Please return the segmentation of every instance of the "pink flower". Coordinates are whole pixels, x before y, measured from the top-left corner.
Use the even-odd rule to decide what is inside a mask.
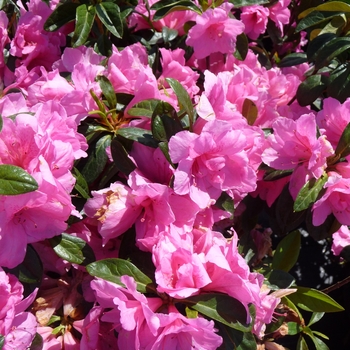
[[[245,27],[245,32],[251,39],[256,40],[261,33],[265,32],[269,16],[269,12],[268,8],[258,5],[254,5],[252,6],[248,6],[240,8],[242,12],[240,18],[243,23]]]
[[[244,24],[237,20],[229,17],[230,10],[232,9],[233,5],[228,3],[225,3],[214,9],[208,9],[203,14],[196,17],[196,24],[189,30],[187,39],[186,40],[186,44],[193,47],[195,57],[198,59],[204,58],[214,52],[229,53],[233,53],[235,50],[237,36],[244,31]]]
[[[290,10],[288,9],[288,5],[289,5],[291,1],[289,0],[278,0],[274,5],[269,8],[270,14],[269,13],[269,18],[274,22],[279,29],[283,36],[283,25],[288,24],[290,20]]]
[[[333,241],[332,244],[332,249],[333,253],[337,256],[341,254],[343,248],[350,245],[350,231],[347,225],[342,225],[339,230],[332,234]]]
[[[88,217],[98,219],[98,229],[103,239],[103,244],[107,243],[109,239],[117,237],[127,231],[134,223],[141,212],[142,209],[136,201],[135,195],[133,195],[131,189],[119,182],[116,182],[111,184],[108,188],[97,191],[92,191],[93,198],[89,199],[85,205],[84,210]]]

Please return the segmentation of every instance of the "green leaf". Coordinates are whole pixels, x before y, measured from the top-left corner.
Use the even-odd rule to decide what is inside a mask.
[[[181,110],[184,110],[188,115],[190,122],[190,127],[191,129],[194,121],[194,108],[192,104],[191,99],[188,93],[185,89],[180,83],[180,82],[175,79],[170,78],[166,78],[166,80],[175,93],[177,97],[179,106]]]
[[[104,56],[109,57],[112,55],[112,43],[108,36],[103,33],[98,37],[98,39],[96,43],[95,42],[94,48],[95,52],[96,52]]]
[[[319,11],[315,9],[313,11],[303,18],[301,20],[298,24],[296,28],[296,32],[299,32],[312,27],[320,27],[328,22],[333,18],[337,16],[343,12],[339,11],[334,12],[324,11]],[[301,14],[300,13],[299,17],[303,15]]]
[[[288,298],[296,305],[300,308],[307,311],[316,312],[337,312],[344,311],[344,308],[329,296],[320,291],[311,288],[301,287],[297,287],[297,292],[289,295]]]
[[[215,204],[216,208],[217,206],[218,208],[226,211],[233,215],[234,213],[234,203],[233,198],[229,196],[226,192],[223,191],[220,196],[217,200]]]
[[[291,53],[283,58],[279,63],[278,66],[281,67],[290,67],[294,66],[307,62],[307,57],[306,53]]]
[[[223,344],[217,349],[222,350],[250,350],[258,348],[256,342],[254,335],[250,332],[242,332],[222,324],[216,324],[219,329],[219,334],[223,339]]]
[[[251,331],[252,325],[246,324],[247,316],[247,311],[241,302],[226,294],[212,293],[207,293],[189,297],[180,301],[195,310],[208,317],[240,331],[245,332]]]
[[[136,141],[142,144],[153,148],[157,148],[158,144],[158,142],[153,138],[152,133],[151,131],[140,128],[134,127],[130,127],[132,128],[122,128],[118,129],[117,134],[124,137],[125,138],[131,140]]]
[[[111,143],[111,152],[113,160],[115,164],[119,171],[128,176],[132,171],[136,169],[136,167],[132,160],[128,157],[128,154],[123,145],[119,142],[117,138],[114,138]]]
[[[242,33],[236,37],[236,49],[234,53],[235,58],[236,58],[242,61],[245,60],[249,50],[249,44],[247,36],[243,33]]]
[[[104,169],[108,159],[106,152],[106,148],[110,146],[111,140],[111,135],[105,135],[98,140],[94,148],[92,148],[92,153],[90,153],[86,163],[81,172],[85,179],[88,184],[90,184],[97,179]]]
[[[230,0],[227,2],[234,4],[234,5],[235,8],[239,8],[245,6],[258,5],[267,4],[270,2],[267,0]]]
[[[42,336],[38,333],[36,333],[34,338],[29,348],[29,350],[42,350],[43,348],[43,340]]]
[[[76,10],[79,6],[79,3],[65,2],[67,3],[59,4],[47,19],[45,23],[44,24],[44,28],[47,32],[48,31],[52,32],[57,30],[67,23],[74,20],[76,17]]]
[[[114,89],[109,79],[105,76],[100,75],[100,76],[97,77],[97,81],[98,81],[104,96],[106,98],[110,109],[112,109],[116,108],[117,102],[116,94]]]
[[[317,322],[324,316],[325,312],[314,312],[312,315],[308,324],[308,326],[310,326],[316,323]]]
[[[50,243],[54,250],[57,255],[61,258],[71,263],[77,264],[85,266],[90,263],[96,260],[94,253],[91,247],[82,239],[78,237],[69,234],[63,233],[61,235],[54,237],[50,239]]]
[[[38,189],[38,185],[35,179],[23,169],[17,166],[4,164],[0,166],[0,195],[15,195],[22,194],[34,191]]]
[[[278,245],[275,251],[272,263],[272,268],[275,270],[281,270],[287,272],[294,266],[298,259],[300,249],[301,241],[301,235],[299,230],[295,230],[282,239]]]
[[[316,337],[315,336],[312,331],[309,327],[304,327],[303,332],[309,336],[313,342],[316,348],[316,350],[329,350],[328,346],[320,339]]]
[[[5,337],[2,335],[0,335],[0,350],[2,350],[4,345],[5,345]]]
[[[292,174],[293,172],[293,170],[281,170],[269,169],[269,170],[265,172],[263,179],[265,181],[274,181],[288,176]]]
[[[254,102],[247,98],[246,98],[243,103],[242,110],[242,114],[247,120],[249,125],[253,125],[255,122],[258,116],[258,110]]]
[[[343,131],[335,151],[335,154],[340,158],[345,157],[350,154],[350,122],[345,128]]]
[[[303,327],[299,324],[295,322],[289,322],[287,323],[288,327],[288,335],[295,335],[301,333],[303,329]]]
[[[270,287],[278,287],[272,289],[283,289],[290,288],[295,281],[294,277],[287,272],[280,270],[272,270],[270,274],[268,276],[268,281],[272,286]]]
[[[169,14],[176,11],[191,10],[199,14],[203,13],[202,12],[194,3],[193,1],[183,0],[178,1],[166,0],[162,0],[157,2],[151,6],[151,10],[156,10],[155,14],[154,15],[152,20],[157,21]]]
[[[308,346],[304,338],[305,337],[300,336],[298,340],[297,346],[297,350],[309,350]]]
[[[96,12],[95,6],[85,4],[81,4],[76,10],[76,21],[74,33],[72,39],[73,47],[77,47],[83,45],[87,40],[90,34],[92,26],[94,22],[95,14],[95,10]]]
[[[330,73],[329,79],[329,83],[326,91],[328,96],[336,99],[342,103],[350,96],[350,67],[347,63],[340,66],[335,70]]]
[[[123,275],[127,275],[133,277],[136,283],[137,290],[141,293],[147,293],[151,292],[156,293],[156,288],[153,284],[151,279],[143,273],[134,265],[130,262],[126,260],[115,258],[111,258],[94,262],[86,266],[88,272],[91,276],[98,277],[111,282],[115,283],[119,285],[124,286],[120,279]]]
[[[314,179],[309,180],[301,189],[298,194],[294,204],[294,211],[298,212],[307,209],[310,205],[316,201],[324,185],[327,181],[328,177],[327,173],[324,173],[320,178],[316,180]]]
[[[96,4],[96,12],[100,20],[113,35],[118,38],[122,38],[123,32],[123,25],[120,14],[120,9],[118,5],[112,2],[102,2]]]
[[[75,187],[74,187],[77,192],[85,199],[86,199],[90,198],[89,193],[89,188],[87,183],[85,179],[78,169],[74,167],[72,172],[76,180]]]
[[[350,6],[344,2],[342,1],[329,1],[329,2],[322,4],[319,5],[314,9],[320,11],[337,12],[339,12],[337,11],[346,13],[347,11],[349,14],[350,10]]]
[[[163,26],[162,29],[162,34],[164,42],[165,43],[171,42],[173,40],[178,36],[178,31],[174,29],[169,28],[165,26]]]
[[[318,52],[330,42],[336,38],[338,37],[335,34],[331,33],[324,33],[326,34],[321,34],[319,35],[313,40],[308,44],[307,51],[307,57],[310,62],[314,62],[316,60]]]
[[[300,84],[297,90],[296,96],[298,101],[301,106],[307,106],[312,104],[317,98],[321,96],[326,87],[327,78],[321,74],[317,74],[308,77]]]
[[[172,136],[179,132],[183,130],[181,123],[179,119],[175,119],[166,114],[162,114],[159,107],[164,103],[160,103],[157,107],[152,118],[151,128],[153,137],[158,141],[162,141],[165,142],[169,141]]]
[[[153,99],[149,99],[138,103],[131,108],[130,109],[129,108],[127,113],[131,116],[136,117],[147,117],[151,118],[155,109],[160,101],[161,100]]]
[[[0,133],[3,127],[3,120],[1,114],[0,117]]]
[[[169,154],[169,146],[167,141],[162,141],[160,142],[159,142],[158,146],[171,166],[174,168],[175,168],[175,165],[173,164]]]

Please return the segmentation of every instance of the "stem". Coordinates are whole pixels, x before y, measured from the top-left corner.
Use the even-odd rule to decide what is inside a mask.
[[[322,290],[323,293],[328,294],[333,291],[340,288],[345,285],[349,283],[350,281],[350,276],[347,277],[341,281],[338,282],[333,285]]]

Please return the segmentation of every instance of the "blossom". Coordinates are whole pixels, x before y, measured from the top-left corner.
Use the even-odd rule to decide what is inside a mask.
[[[233,53],[235,50],[237,36],[244,31],[244,24],[236,19],[230,18],[229,13],[233,5],[226,3],[214,9],[208,9],[201,15],[197,15],[196,20],[196,24],[189,30],[187,39],[186,40],[186,44],[193,47],[195,56],[198,60],[204,58],[215,52],[228,53]]]
[[[289,0],[278,0],[277,2],[272,5],[269,9],[270,12],[269,17],[275,23],[277,27],[283,35],[283,25],[288,24],[290,19],[290,11],[288,7],[291,1]]]
[[[332,245],[332,250],[335,256],[336,255],[340,255],[344,247],[349,246],[350,244],[350,231],[348,226],[344,225],[342,225],[339,230],[336,231],[332,236],[333,240]]]
[[[251,39],[256,40],[260,34],[262,34],[266,29],[267,24],[269,15],[269,11],[268,8],[258,5],[251,6],[246,6],[241,8],[242,13],[241,14],[241,20],[245,26],[245,32]]]

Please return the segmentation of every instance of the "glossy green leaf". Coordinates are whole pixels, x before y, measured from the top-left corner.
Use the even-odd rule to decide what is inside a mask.
[[[327,181],[328,177],[327,173],[324,173],[320,178],[316,180],[314,179],[309,180],[301,189],[298,194],[294,204],[294,211],[298,212],[306,209],[317,200],[318,197],[323,188],[324,185]]]
[[[128,156],[128,154],[125,149],[123,145],[119,142],[117,138],[114,138],[111,143],[111,152],[113,160],[116,166],[120,171],[126,175],[129,175],[132,171],[136,169],[136,165],[133,162]]]
[[[175,93],[177,97],[178,102],[180,109],[185,111],[188,115],[190,122],[190,126],[192,126],[194,121],[194,108],[189,95],[185,88],[180,84],[180,82],[175,79],[170,78],[166,78],[166,80]]]
[[[336,71],[331,72],[329,79],[329,83],[326,91],[328,96],[335,98],[342,103],[350,96],[350,66],[347,64],[345,64],[340,66]]]
[[[217,324],[217,328],[219,329],[219,334],[223,339],[223,343],[219,349],[220,350],[253,350],[257,348],[256,341],[254,335],[250,332],[242,332],[235,329],[227,326],[223,324]]]
[[[349,5],[342,1],[329,1],[327,2],[319,5],[314,9],[320,11],[335,12],[339,12],[350,13],[350,5]]]
[[[1,115],[0,116],[0,133],[3,127],[3,119]]]
[[[301,53],[297,52],[299,53],[292,53],[284,57],[283,58],[279,63],[278,66],[281,67],[291,67],[307,62],[307,57],[306,53]]]
[[[307,57],[310,62],[314,62],[316,60],[318,52],[323,49],[326,45],[337,37],[334,33],[327,33],[319,35],[315,38],[315,39],[310,42],[307,47]]]
[[[349,155],[350,153],[350,122],[343,131],[335,151],[335,154],[339,156],[339,158],[345,157]]]
[[[263,179],[265,181],[273,181],[289,176],[293,173],[293,170],[279,170],[271,169],[267,171],[266,171],[264,176]]]
[[[0,350],[2,350],[5,343],[5,336],[1,335],[0,336]]]
[[[234,56],[238,59],[242,61],[245,60],[249,50],[249,44],[248,39],[245,33],[242,33],[238,35],[236,39],[236,49],[234,53]]]
[[[171,166],[174,168],[175,168],[175,166],[172,161],[169,154],[169,146],[167,141],[162,141],[160,142],[159,142],[158,146]]]
[[[159,108],[157,108],[154,113],[152,119],[151,128],[153,136],[156,140],[165,142],[170,140],[171,137],[177,133],[183,130],[181,123],[178,119],[175,119],[165,114],[158,114]],[[161,105],[160,103],[157,107]]]
[[[86,4],[82,4],[77,8],[76,13],[76,20],[74,33],[72,39],[73,47],[77,47],[82,45],[86,42],[89,37],[94,20],[95,16],[95,6],[88,5]]]
[[[42,350],[44,345],[42,336],[38,333],[36,333],[34,338],[28,350]]]
[[[270,2],[267,0],[230,0],[227,2],[234,4],[234,5],[235,8],[239,8],[245,6],[258,5],[267,4]]]
[[[347,18],[345,14],[341,14],[332,18],[330,22],[326,24],[324,28],[322,29],[318,35],[320,35],[326,33],[333,33],[337,35],[340,35],[343,29],[345,29],[345,27],[347,23]]]
[[[325,294],[320,291],[310,288],[302,287],[297,287],[297,292],[289,295],[288,298],[296,305],[300,308],[307,311],[316,312],[339,312],[345,309],[333,299],[329,296]]]
[[[313,11],[303,18],[301,20],[298,24],[296,28],[296,32],[299,32],[312,27],[319,27],[326,24],[328,22],[333,18],[337,16],[343,12],[340,11],[332,12],[313,10],[315,11]]]
[[[87,183],[85,179],[78,169],[74,167],[72,173],[76,180],[76,182],[74,187],[77,192],[85,199],[86,199],[90,198],[89,193],[89,188]]]
[[[207,293],[189,297],[181,301],[193,309],[210,318],[240,331],[247,332],[251,331],[252,325],[246,324],[247,316],[247,311],[241,302],[225,294],[211,293]]]
[[[326,88],[326,77],[320,74],[316,74],[308,77],[300,84],[297,90],[296,96],[298,101],[301,106],[307,106],[312,104],[317,98],[321,96],[323,92]]]
[[[300,249],[301,241],[301,235],[299,230],[295,230],[283,238],[278,244],[273,257],[272,265],[272,269],[279,270],[287,272],[294,266],[298,259]]]
[[[95,181],[104,169],[108,159],[106,152],[106,148],[110,146],[111,140],[111,135],[105,135],[100,138],[92,149],[92,151],[89,155],[86,163],[81,172],[85,179],[88,184],[90,184]]]
[[[56,254],[61,258],[71,263],[77,264],[85,266],[90,263],[96,260],[94,253],[91,247],[82,239],[78,237],[69,234],[63,233],[61,235],[54,237],[50,239],[50,243]]]
[[[316,323],[324,316],[325,312],[314,312],[312,315],[308,324],[309,327],[314,324]]]
[[[270,287],[278,287],[274,289],[283,289],[290,288],[295,281],[294,277],[287,272],[282,270],[272,270],[270,274],[268,276],[268,281],[272,286]]]
[[[312,330],[308,327],[304,327],[303,332],[309,336],[313,342],[315,346],[316,350],[329,350],[329,348],[325,342],[324,342],[313,334]]]
[[[118,38],[122,38],[123,32],[123,25],[120,14],[120,9],[118,5],[112,2],[101,2],[96,4],[96,13],[101,21],[112,34]]]
[[[12,165],[2,164],[0,167],[0,195],[15,195],[22,194],[34,191],[38,189],[38,185],[35,179],[23,169],[17,166]]]
[[[233,216],[234,210],[234,202],[232,198],[224,191],[223,191],[220,196],[217,200],[215,204],[215,206],[219,208],[232,214]]]
[[[47,19],[45,23],[44,24],[44,28],[47,32],[48,31],[52,32],[57,30],[67,23],[74,20],[76,17],[76,11],[79,6],[79,3],[65,2],[67,3],[59,4]]]
[[[136,117],[147,117],[151,118],[155,109],[159,103],[160,101],[161,100],[153,99],[149,99],[138,103],[128,110],[128,114],[131,116]]]
[[[156,292],[156,288],[153,284],[151,279],[139,270],[135,265],[130,262],[126,260],[115,258],[111,258],[94,262],[86,266],[88,272],[91,276],[98,277],[117,284],[123,286],[124,286],[120,279],[123,275],[127,275],[132,277],[135,279],[136,285],[137,290],[142,293]]]
[[[157,2],[151,6],[151,10],[156,10],[155,14],[154,15],[152,20],[157,21],[169,14],[176,11],[191,10],[199,14],[201,14],[201,10],[197,7],[193,1],[183,0],[178,1],[166,0],[162,0]]]
[[[243,103],[242,110],[242,116],[246,118],[249,125],[253,125],[255,122],[258,116],[258,109],[254,102],[247,98],[246,98]]]
[[[342,37],[340,38],[335,38],[331,40],[319,50],[317,52],[315,55],[315,69],[317,70],[329,64],[333,58],[337,57],[339,55],[343,52],[349,50],[350,46],[350,38],[346,37]]]
[[[112,55],[112,43],[108,36],[103,33],[98,37],[98,39],[96,43],[95,42],[94,48],[95,52],[96,52],[104,56],[109,57]]]
[[[198,317],[198,313],[197,311],[192,309],[188,307],[185,308],[186,316],[187,318],[192,319],[190,318],[194,319]]]
[[[169,28],[164,26],[162,29],[162,35],[164,43],[168,43],[172,41],[173,40],[178,37],[178,31],[174,29]]]
[[[299,324],[295,322],[289,322],[287,323],[288,327],[288,335],[295,335],[301,333],[303,329],[303,327]]]
[[[132,127],[128,128],[122,128],[118,129],[118,135],[122,136],[127,139],[131,140],[136,141],[142,144],[153,148],[157,148],[158,144],[158,142],[153,138],[152,133],[151,131],[140,128],[135,127]]]
[[[101,75],[96,78],[99,83],[100,86],[103,94],[105,98],[106,98],[110,109],[112,109],[116,108],[117,102],[116,94],[114,89],[109,79],[105,76],[104,76]]]
[[[300,336],[298,340],[297,346],[297,350],[309,350],[309,348],[304,338],[305,337]]]
[[[289,308],[294,311],[300,320],[304,319],[303,318],[299,310],[295,304],[289,299],[287,299],[289,298],[285,296],[281,298],[281,302]]]

